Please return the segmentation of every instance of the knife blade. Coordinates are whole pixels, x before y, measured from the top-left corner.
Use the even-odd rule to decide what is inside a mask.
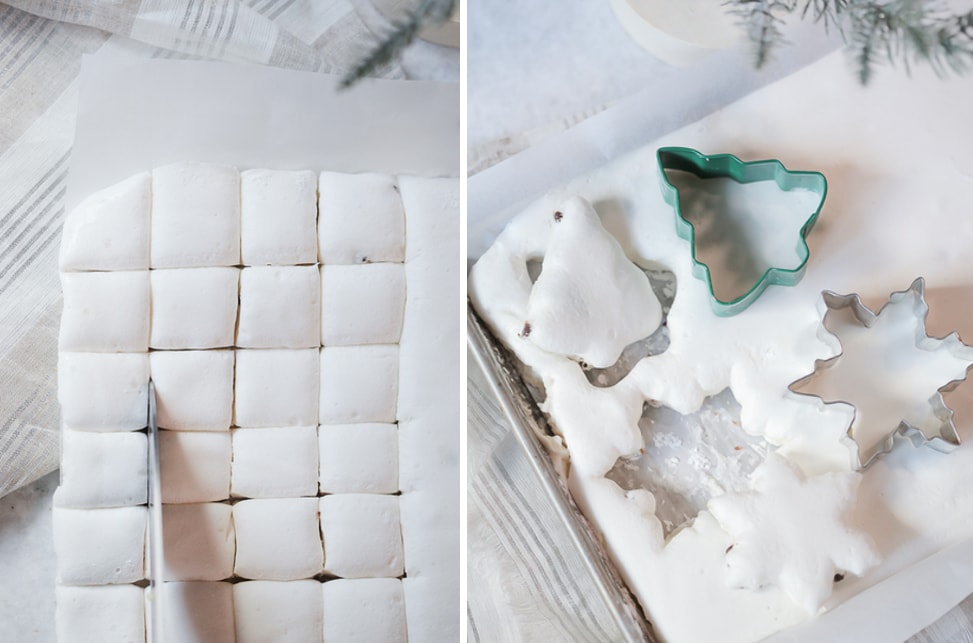
[[[157,401],[154,383],[150,379],[148,385],[147,433],[148,441],[148,525],[146,541],[147,575],[149,583],[146,593],[146,630],[148,643],[163,643],[163,575],[163,542],[161,482],[161,469],[159,449],[159,433],[157,421]]]

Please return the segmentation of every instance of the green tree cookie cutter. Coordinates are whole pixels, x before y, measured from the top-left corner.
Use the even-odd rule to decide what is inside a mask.
[[[675,210],[677,234],[690,243],[694,276],[707,284],[714,313],[720,316],[730,316],[740,313],[754,302],[768,285],[794,286],[804,275],[809,255],[806,239],[816,222],[827,193],[827,181],[822,173],[814,171],[790,171],[777,159],[746,162],[731,154],[705,155],[694,149],[682,147],[664,147],[657,150],[657,158],[662,179],[661,184],[664,199]],[[796,268],[768,267],[746,293],[729,301],[719,300],[714,291],[709,267],[697,259],[694,226],[682,215],[678,190],[669,180],[665,170],[678,170],[690,172],[700,178],[726,177],[740,183],[774,180],[781,190],[806,189],[819,195],[820,199],[817,207],[801,228],[797,251],[801,260]]]

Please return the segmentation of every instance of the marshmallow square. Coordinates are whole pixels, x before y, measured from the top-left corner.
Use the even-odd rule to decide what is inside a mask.
[[[60,485],[54,493],[54,506],[74,508],[107,508],[139,505],[147,502],[147,435],[140,433],[94,433],[64,429],[61,434],[61,446]]]
[[[317,495],[318,454],[316,426],[250,429],[233,429],[232,494],[239,497],[258,498],[279,498]]]
[[[234,529],[231,518],[231,506],[219,503],[163,505],[163,539],[164,561],[163,579],[168,580],[221,580],[232,576],[235,550]]]
[[[316,424],[318,409],[318,349],[291,350],[277,349],[237,351],[236,379],[235,424],[241,427],[262,427],[303,426]]]
[[[235,573],[244,578],[266,580],[291,580],[312,578],[322,570],[323,554],[317,514],[318,502],[317,498],[290,498],[286,499],[270,499],[244,500],[234,505],[233,512],[237,533],[237,551]]]
[[[233,597],[236,643],[321,643],[323,630],[322,613],[322,584],[315,580],[283,581],[250,581],[233,584]]]
[[[58,400],[60,404],[63,422],[73,429],[95,431],[129,431],[142,429],[147,426],[148,403],[149,357],[148,353],[126,353],[110,354],[61,352],[58,357]]]
[[[388,643],[407,643],[406,616],[402,583],[397,579],[337,579],[323,584],[324,641],[338,641],[342,643],[371,643],[377,641]]]
[[[374,173],[349,174],[333,172],[322,172],[319,181],[319,218],[318,227],[320,260],[324,263],[343,264],[354,264],[380,262],[400,262],[404,261],[405,235],[405,217],[398,188],[392,176]]]
[[[228,430],[232,421],[234,362],[234,350],[210,350],[206,351],[157,351],[150,354],[151,373],[157,394],[158,423],[160,427],[175,430]]]
[[[249,267],[242,270],[240,285],[240,313],[237,346],[249,348],[317,348],[320,344],[321,297],[319,272],[317,266],[295,266],[273,267]]]
[[[404,573],[403,552],[398,497],[372,494],[335,494],[320,498],[320,513],[322,534],[326,552],[324,572],[344,578],[396,578]]]
[[[361,493],[390,494],[398,492],[398,443],[397,426],[393,424],[366,423],[345,425],[322,425],[319,429],[320,469],[320,491],[324,493]]]
[[[112,585],[107,586],[80,587],[60,586],[55,587],[56,604],[55,621],[57,640],[61,643],[145,643],[144,590],[136,585]]]
[[[321,349],[320,364],[320,424],[332,424],[378,422],[394,422],[396,418],[398,383],[398,347],[393,345],[373,345],[349,347],[325,347]]]
[[[59,350],[64,351],[89,352],[144,352],[148,349],[149,327],[149,271],[120,271],[115,272],[62,273],[63,308],[59,336]]]
[[[396,344],[401,334],[405,309],[406,283],[404,264],[383,263],[354,266],[326,265],[321,267],[321,345]]]
[[[229,499],[231,451],[231,440],[229,432],[190,432],[162,430],[159,434],[159,449],[161,468],[161,495],[163,503],[196,503]]]
[[[224,267],[151,270],[151,300],[152,304],[150,347],[158,349],[197,349],[233,347],[239,294],[239,269]]]
[[[317,237],[316,233],[317,211],[317,178],[312,171],[289,171],[254,169],[241,173],[241,207],[242,215],[241,248],[244,265],[283,265],[314,264],[317,259]]]
[[[98,585],[131,583],[144,578],[143,559],[147,518],[147,509],[143,506],[97,509],[71,509],[55,507],[52,511],[54,543],[56,553],[59,582],[66,585]]]
[[[92,270],[97,271],[147,270],[149,266],[149,238],[151,195],[151,174],[143,172],[89,196],[78,205],[66,216],[62,233],[59,261],[61,271]]]
[[[220,266],[234,266],[240,264],[240,175],[235,167],[210,164],[176,164],[154,169],[152,175],[151,251],[151,268],[170,268]]]
[[[232,584],[224,582],[166,582],[163,588],[164,596],[163,623],[166,634],[165,641],[173,643],[235,643]]]

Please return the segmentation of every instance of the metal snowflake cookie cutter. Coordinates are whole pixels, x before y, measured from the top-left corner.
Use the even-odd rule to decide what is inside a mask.
[[[940,339],[927,335],[925,328],[929,308],[924,297],[924,279],[918,276],[907,290],[893,292],[877,313],[865,306],[858,294],[840,295],[831,291],[823,291],[819,307],[823,322],[818,336],[835,349],[836,353],[832,358],[815,360],[814,371],[790,384],[789,390],[798,395],[816,398],[825,406],[842,404],[853,408],[853,417],[842,440],[850,446],[853,468],[860,471],[872,464],[878,457],[891,451],[897,435],[908,438],[915,446],[927,445],[943,453],[952,452],[961,442],[953,420],[953,412],[945,403],[943,394],[954,389],[968,377],[969,365],[962,377],[951,380],[939,387],[928,401],[932,413],[940,423],[934,434],[929,437],[918,427],[904,419],[888,433],[885,439],[863,454],[854,432],[858,411],[856,405],[844,400],[826,400],[821,396],[799,390],[813,379],[820,371],[832,368],[841,360],[844,354],[840,339],[827,328],[828,316],[846,308],[863,327],[870,328],[887,307],[911,297],[913,301],[913,312],[917,321],[915,339],[916,347],[926,351],[967,352],[969,357],[962,358],[973,363],[973,347],[964,344],[956,332]]]
[[[730,316],[740,313],[752,304],[769,285],[793,286],[803,278],[809,256],[809,250],[806,240],[816,222],[827,193],[827,179],[818,171],[790,171],[778,160],[774,159],[746,162],[731,154],[705,155],[694,149],[682,147],[665,147],[657,149],[657,159],[662,180],[661,185],[664,199],[675,210],[677,235],[690,243],[694,276],[707,284],[712,309],[718,316]],[[804,189],[819,195],[819,202],[800,230],[797,249],[800,260],[795,268],[768,267],[745,293],[728,301],[721,300],[715,293],[709,267],[697,258],[694,225],[682,215],[678,190],[665,173],[668,169],[689,172],[702,179],[724,177],[740,183],[748,183],[773,180],[782,191]]]

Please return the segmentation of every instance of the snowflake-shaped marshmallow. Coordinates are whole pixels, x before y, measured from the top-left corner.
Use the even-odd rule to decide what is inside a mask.
[[[709,500],[708,509],[734,541],[726,553],[727,582],[729,586],[752,590],[768,585],[776,585],[811,614],[816,614],[830,595],[837,573],[849,573],[860,576],[880,561],[870,536],[852,527],[848,517],[854,506],[861,474],[853,472],[834,472],[808,477],[780,455],[773,453],[753,473],[748,493],[729,493]]]

